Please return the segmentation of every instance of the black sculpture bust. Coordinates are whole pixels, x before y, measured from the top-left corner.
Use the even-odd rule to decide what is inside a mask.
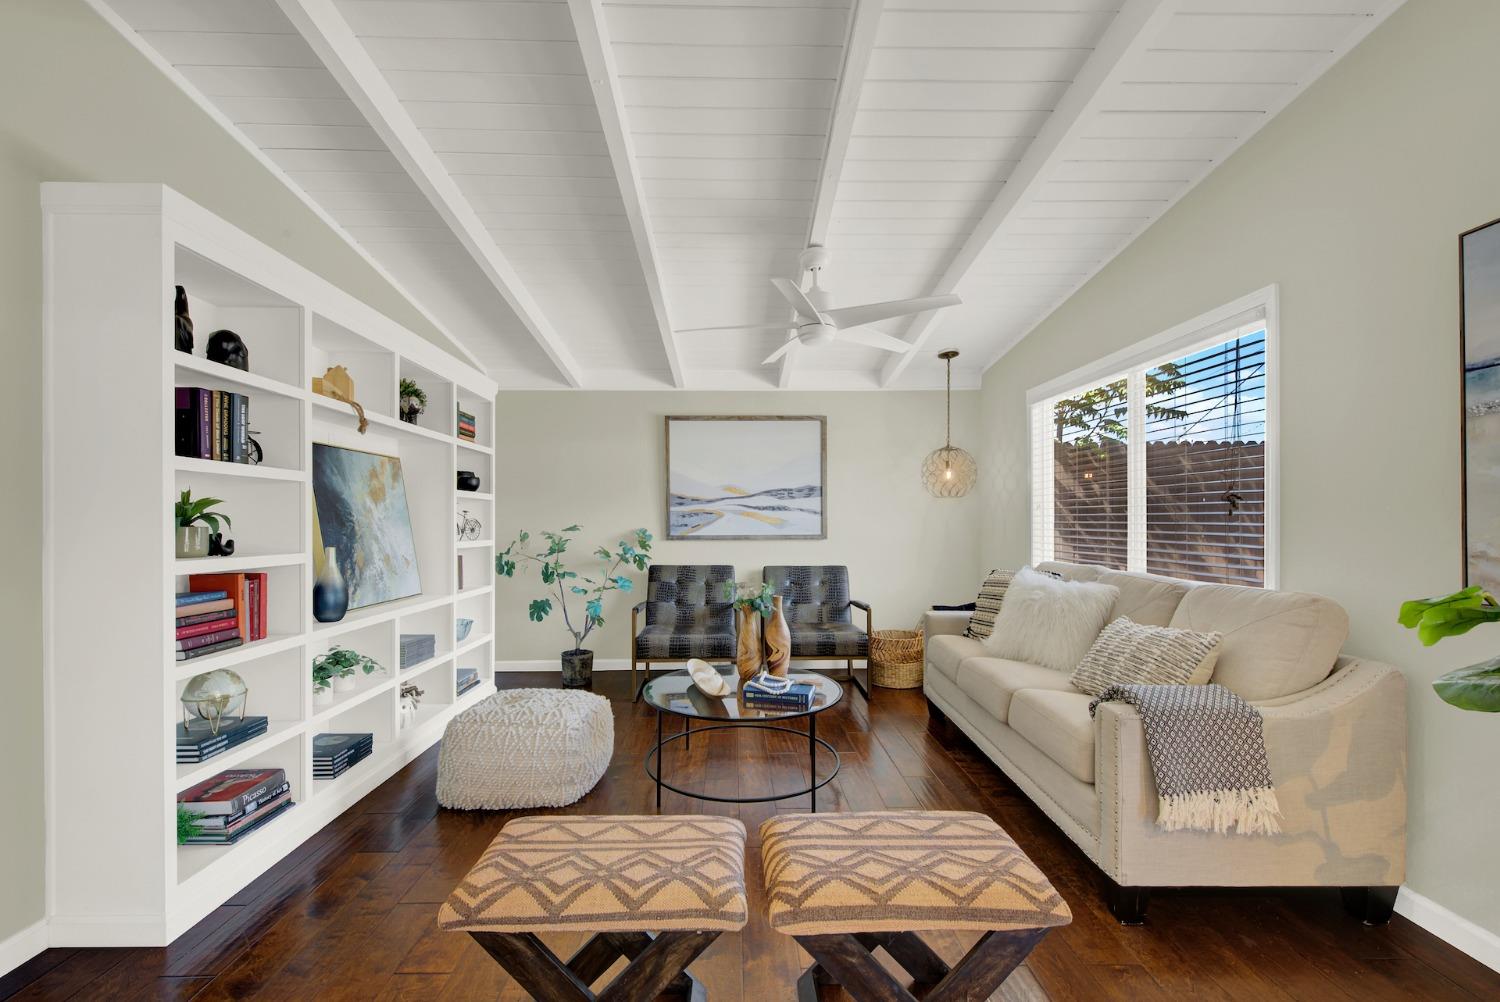
[[[231,366],[248,372],[250,368],[248,348],[240,337],[231,330],[221,329],[210,335],[206,350],[206,356],[209,360]]]
[[[193,332],[193,322],[189,315],[188,302],[184,286],[178,285],[175,289],[174,313],[175,317],[175,348],[179,351],[191,353],[194,345]]]

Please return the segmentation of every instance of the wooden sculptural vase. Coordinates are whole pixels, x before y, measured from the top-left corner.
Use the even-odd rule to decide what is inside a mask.
[[[773,596],[773,611],[770,619],[766,621],[764,628],[764,643],[767,671],[774,676],[785,676],[788,672],[791,656],[791,639],[789,627],[784,615],[782,595]]]

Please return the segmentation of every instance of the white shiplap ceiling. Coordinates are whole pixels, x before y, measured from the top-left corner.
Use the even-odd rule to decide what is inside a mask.
[[[976,386],[979,374],[1397,7],[1402,0],[90,0],[96,8],[265,161],[505,387],[872,388],[941,385],[939,348],[958,348],[954,384]],[[790,313],[767,279],[799,276],[796,255],[808,243],[826,244],[834,256],[823,281],[838,305],[956,292],[963,306],[876,326],[916,345],[906,356],[844,343],[792,350],[778,366],[760,363],[782,340],[776,333],[683,334],[688,328],[785,322]]]

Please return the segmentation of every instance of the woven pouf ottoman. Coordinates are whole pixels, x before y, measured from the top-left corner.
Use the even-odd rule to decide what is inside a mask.
[[[469,933],[533,998],[547,1002],[642,1002],[663,997],[689,1002],[705,1002],[708,992],[686,969],[723,932],[741,929],[748,919],[743,867],[745,829],[736,819],[705,816],[546,816],[516,819],[505,826],[439,910],[438,925],[446,931]],[[564,963],[536,934],[544,932],[590,932],[594,934]],[[624,956],[631,962],[598,994],[589,987]]]
[[[838,984],[857,1001],[915,1002],[916,996],[899,983],[873,954],[881,947],[910,974],[918,986],[931,987],[923,996],[929,1002],[988,999],[1050,929],[1072,921],[1068,907],[1043,874],[992,819],[978,813],[909,811],[782,815],[765,822],[760,829],[769,925],[793,937],[816,961],[798,980],[798,1000],[816,1002],[819,983]],[[980,930],[984,934],[963,959],[952,968],[916,933],[935,930]]]
[[[494,810],[528,807],[557,807],[577,802],[597,784],[608,764],[613,750],[613,719],[608,700],[593,693],[555,689],[519,689],[498,692],[455,717],[447,725],[441,745],[436,793],[439,803],[448,808]]]

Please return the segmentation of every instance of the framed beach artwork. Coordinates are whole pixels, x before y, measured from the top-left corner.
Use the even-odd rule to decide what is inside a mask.
[[[1463,423],[1463,519],[1465,543],[1465,584],[1500,591],[1500,219],[1460,235],[1461,302],[1460,311]]]
[[[736,416],[668,416],[665,421],[666,451],[666,538],[676,539],[826,539],[826,417],[817,416],[740,417]]]
[[[337,561],[348,590],[349,611],[422,594],[412,525],[400,458],[314,442],[312,460],[314,507],[314,574],[321,572],[325,547],[336,547]]]

